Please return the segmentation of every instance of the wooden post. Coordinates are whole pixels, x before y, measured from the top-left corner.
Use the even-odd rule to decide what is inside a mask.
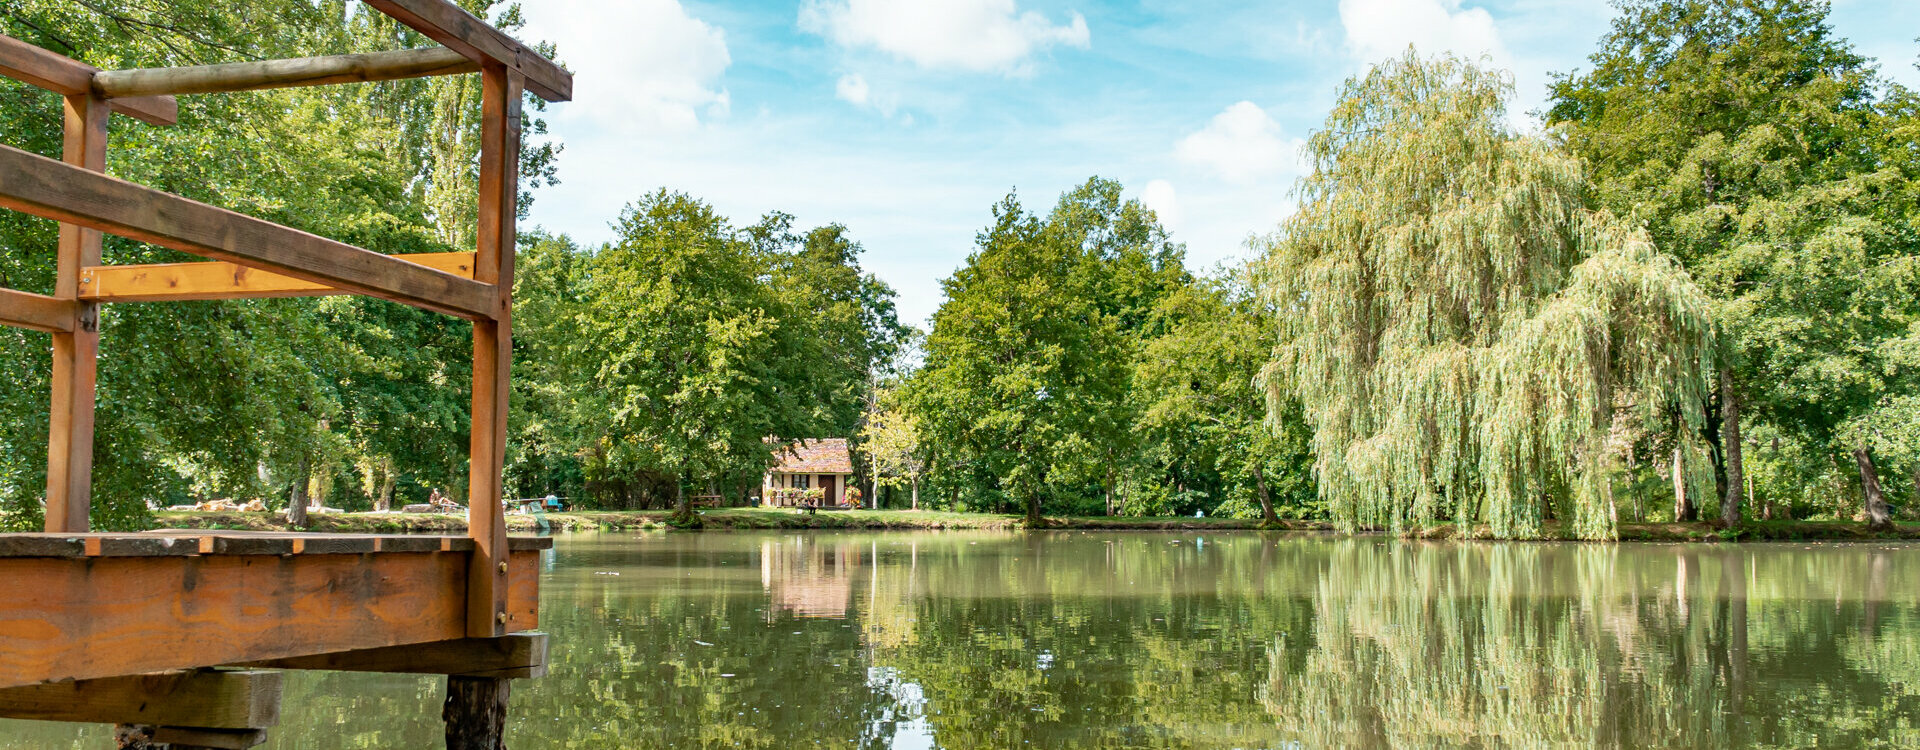
[[[448,677],[447,695],[443,710],[447,750],[504,750],[504,726],[510,694],[510,679],[454,675]]]
[[[52,334],[51,410],[45,520],[45,530],[56,534],[88,531],[98,344],[98,305],[75,304],[72,330]],[[104,171],[110,109],[106,100],[88,95],[73,95],[65,98],[63,161],[93,171]],[[98,231],[62,222],[59,232],[55,299],[78,301],[81,269],[101,264],[102,234]]]
[[[469,488],[469,533],[477,545],[469,567],[467,636],[492,637],[507,633],[507,538],[504,520],[502,475],[507,425],[511,348],[511,304],[515,251],[515,226],[522,89],[524,81],[520,74],[499,65],[488,65],[482,70],[483,104],[479,188],[478,237],[473,279],[493,286],[495,304],[492,316],[474,321],[474,343]]]

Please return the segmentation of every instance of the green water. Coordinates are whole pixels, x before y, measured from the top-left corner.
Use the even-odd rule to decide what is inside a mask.
[[[562,537],[544,564],[542,626],[553,635],[552,674],[515,686],[509,748],[745,747],[986,748],[1186,747],[1231,748],[1494,746],[1709,747],[1920,747],[1920,546],[1893,544],[1608,545],[1426,543],[1234,533],[589,533]],[[439,679],[404,676],[290,673],[283,720],[268,748],[432,748],[440,745]],[[104,728],[0,721],[0,748],[110,748]]]

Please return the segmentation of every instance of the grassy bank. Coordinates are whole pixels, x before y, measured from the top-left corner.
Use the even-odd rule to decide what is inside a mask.
[[[709,529],[887,529],[910,530],[969,529],[1022,529],[1019,515],[883,510],[822,511],[811,515],[795,511],[760,508],[727,508],[700,510],[700,526]],[[461,533],[466,529],[465,516],[389,513],[311,514],[307,530],[343,533]],[[1047,528],[1104,529],[1195,529],[1223,530],[1260,528],[1258,519],[1070,517],[1048,519]],[[156,513],[156,525],[163,528],[251,530],[289,530],[284,517],[275,512],[230,512],[164,511]],[[636,530],[669,528],[669,511],[584,511],[546,514],[547,527],[553,530]],[[538,530],[536,517],[509,515],[508,529],[519,532]],[[1324,523],[1292,522],[1283,528],[1298,530],[1327,530]]]
[[[809,515],[796,511],[761,508],[726,508],[700,511],[700,526],[707,529],[869,529],[881,530],[1022,529],[1020,515],[919,511],[828,511]],[[1862,523],[1839,521],[1754,521],[1732,532],[1701,523],[1622,524],[1621,541],[1715,541],[1920,539],[1920,524],[1900,524],[1890,533],[1870,533]],[[310,515],[307,530],[342,533],[464,533],[466,525],[463,515],[346,513]],[[1055,517],[1047,519],[1046,528],[1127,530],[1259,530],[1258,519],[1163,517]],[[583,511],[545,515],[548,530],[670,530],[668,511]],[[273,512],[222,512],[166,511],[155,514],[160,528],[252,530],[289,530],[283,517]],[[1485,527],[1463,531],[1451,525],[1409,535],[1424,539],[1487,538]],[[509,529],[516,532],[538,531],[538,520],[531,516],[508,516]],[[1278,531],[1331,531],[1325,522],[1285,522]],[[1546,532],[1557,538],[1560,527],[1550,522]]]

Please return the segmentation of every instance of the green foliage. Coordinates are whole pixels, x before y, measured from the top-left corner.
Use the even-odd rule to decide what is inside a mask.
[[[524,492],[564,494],[587,506],[622,508],[653,507],[692,492],[740,496],[758,483],[782,437],[853,436],[869,397],[874,372],[891,358],[903,334],[892,310],[892,291],[857,265],[861,248],[837,225],[795,234],[789,216],[775,212],[747,229],[736,229],[709,206],[687,195],[660,190],[628,206],[617,225],[618,239],[588,254],[563,237],[532,236],[523,253],[516,282],[522,366],[516,369],[513,454],[509,464],[510,481]]]
[[[1117,184],[1096,180],[1065,197],[1048,220],[1028,213],[1011,194],[994,208],[994,224],[977,236],[978,251],[944,285],[946,296],[927,339],[924,367],[912,378],[911,399],[943,487],[974,492],[988,508],[1017,503],[1036,521],[1046,501],[1065,502],[1107,478],[1114,458],[1124,451],[1128,345],[1123,325],[1127,315],[1144,311],[1110,291],[1164,268],[1177,269],[1178,251],[1164,246],[1164,234],[1136,202],[1119,202]],[[1121,263],[1148,272],[1129,276],[1105,273]]]
[[[1335,522],[1345,529],[1426,527],[1448,517],[1458,524],[1487,523],[1498,537],[1538,537],[1545,514],[1556,513],[1582,538],[1611,538],[1617,521],[1611,488],[1615,452],[1606,440],[1617,415],[1628,413],[1650,430],[1673,421],[1690,428],[1700,426],[1710,366],[1711,326],[1707,301],[1676,264],[1608,215],[1587,211],[1588,186],[1578,160],[1547,142],[1510,133],[1505,125],[1506,76],[1450,58],[1423,60],[1411,52],[1348,82],[1325,125],[1307,144],[1315,170],[1298,185],[1302,207],[1268,243],[1268,289],[1280,317],[1281,343],[1266,380],[1275,400],[1297,396],[1314,427],[1316,475]]]
[[[1217,515],[1275,520],[1282,514],[1296,519],[1323,515],[1311,478],[1310,431],[1296,402],[1282,400],[1270,421],[1264,395],[1255,382],[1271,354],[1276,320],[1273,311],[1250,284],[1250,269],[1231,269],[1214,278],[1201,278],[1161,299],[1155,314],[1164,332],[1145,341],[1135,363],[1133,397],[1139,417],[1133,428],[1158,491],[1128,497],[1128,510],[1143,515],[1188,515],[1197,504]]]
[[[1643,223],[1658,246],[1679,256],[1713,299],[1736,389],[1766,440],[1753,440],[1759,501],[1792,503],[1817,480],[1815,512],[1852,514],[1835,500],[1856,479],[1850,471],[1829,474],[1830,456],[1866,445],[1909,473],[1920,473],[1920,444],[1911,430],[1920,350],[1920,212],[1916,212],[1915,98],[1912,92],[1877,78],[1871,63],[1826,26],[1827,4],[1800,0],[1672,0],[1626,2],[1587,72],[1558,76],[1547,117],[1565,142],[1589,162],[1601,205]]]
[[[147,504],[280,495],[310,479],[330,504],[364,508],[383,486],[405,492],[464,485],[469,340],[462,322],[372,299],[335,299],[108,305],[103,312],[94,480],[94,526],[103,530],[147,525]],[[107,172],[119,177],[387,253],[451,251],[452,200],[429,201],[436,187],[472,183],[473,158],[434,159],[454,141],[472,142],[466,123],[476,122],[477,100],[435,106],[426,92],[458,78],[180,97],[180,124],[161,128],[114,117]],[[0,32],[103,68],[156,67],[419,46],[430,42],[378,13],[349,11],[345,1],[241,3],[204,1],[108,5],[57,0],[16,0],[0,14]],[[44,482],[47,420],[47,336],[10,329],[0,333],[0,365],[12,378],[0,396],[0,504],[8,527],[37,527]],[[53,223],[0,211],[0,286],[46,293],[53,283]],[[0,141],[45,155],[59,154],[60,99],[20,83],[0,81]],[[109,264],[197,260],[183,254],[109,237],[103,254]],[[555,149],[540,138],[545,125],[530,115],[524,170],[529,180],[551,179]],[[507,27],[518,22],[508,7],[493,15]],[[495,4],[466,3],[483,15]]]

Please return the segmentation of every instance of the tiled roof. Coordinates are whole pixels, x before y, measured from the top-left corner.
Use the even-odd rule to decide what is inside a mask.
[[[778,462],[771,471],[777,473],[790,473],[849,474],[853,472],[846,439],[838,438],[804,439],[790,443],[786,449],[776,451],[775,457]]]

